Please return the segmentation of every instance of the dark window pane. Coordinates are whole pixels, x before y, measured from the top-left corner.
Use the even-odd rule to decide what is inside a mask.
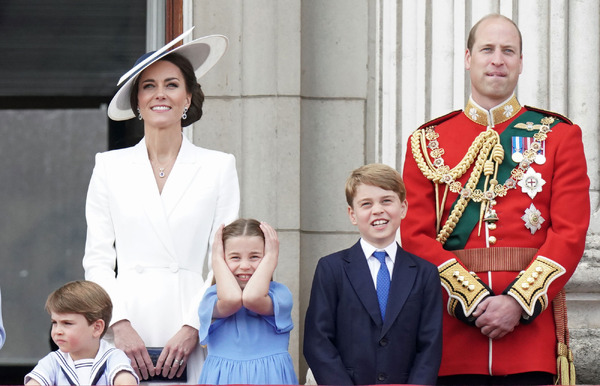
[[[96,0],[1,0],[0,5],[0,72],[0,96],[112,96],[117,89],[116,82],[145,51],[146,1]]]

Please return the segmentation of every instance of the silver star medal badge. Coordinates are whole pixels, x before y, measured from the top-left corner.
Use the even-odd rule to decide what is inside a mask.
[[[541,225],[546,220],[541,216],[541,212],[535,207],[533,203],[525,210],[525,214],[521,218],[525,223],[525,227],[530,230],[532,235],[538,230],[541,229]]]
[[[545,183],[545,180],[542,179],[541,173],[536,173],[533,167],[529,167],[527,171],[522,178],[518,183],[522,190],[522,192],[528,194],[532,200],[536,195],[536,194],[542,191],[542,187]]]

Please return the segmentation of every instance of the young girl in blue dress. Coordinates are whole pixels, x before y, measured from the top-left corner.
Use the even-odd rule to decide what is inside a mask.
[[[208,355],[204,363],[198,384],[298,384],[288,349],[290,332],[294,326],[291,318],[292,296],[287,287],[271,280],[278,261],[279,242],[276,231],[270,225],[251,219],[239,219],[225,227],[221,226],[217,232],[213,243],[212,266],[216,283],[206,291],[199,308],[200,325],[199,334],[200,342],[208,347]]]

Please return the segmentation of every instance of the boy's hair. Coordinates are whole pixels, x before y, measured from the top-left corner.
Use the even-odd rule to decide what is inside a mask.
[[[45,305],[46,310],[50,315],[52,312],[59,313],[74,313],[83,315],[90,325],[96,321],[102,319],[105,324],[101,337],[104,335],[109,325],[112,315],[112,302],[107,292],[99,285],[90,281],[81,280],[69,282],[56,290],[49,295]]]
[[[224,244],[228,239],[235,237],[242,236],[257,236],[262,238],[264,243],[265,238],[264,234],[260,227],[260,222],[254,219],[241,218],[236,220],[224,227],[222,236]]]
[[[384,164],[373,163],[359,167],[353,171],[346,181],[345,189],[346,199],[349,206],[352,207],[358,186],[362,184],[371,185],[386,190],[395,192],[402,203],[406,197],[406,189],[400,173],[396,169]]]

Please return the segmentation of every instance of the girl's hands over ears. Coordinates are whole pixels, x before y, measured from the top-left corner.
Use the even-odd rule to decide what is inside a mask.
[[[276,266],[278,261],[279,247],[279,242],[277,233],[274,228],[265,222],[261,222],[260,227],[264,234],[265,238],[265,251],[262,263],[266,260],[273,265],[273,271]]]
[[[215,234],[213,243],[212,248],[212,252],[211,265],[214,272],[216,266],[219,267],[225,262],[225,258],[223,241],[222,237],[224,226],[222,223]]]

